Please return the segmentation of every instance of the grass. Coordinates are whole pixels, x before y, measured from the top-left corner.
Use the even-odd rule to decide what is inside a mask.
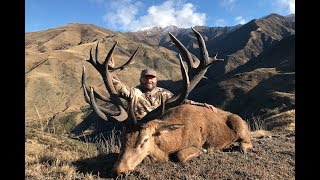
[[[293,131],[295,128],[295,109],[294,109],[279,113],[276,114],[263,119],[262,119],[258,116],[252,116],[247,122],[249,126],[249,130],[251,131],[264,130],[272,131],[273,130],[289,130]]]
[[[45,129],[46,132],[51,132],[55,134],[59,134],[68,133],[70,132],[71,128],[75,126],[77,122],[76,120],[78,115],[81,113],[79,112],[69,112],[61,115],[57,114],[50,118]]]
[[[57,133],[57,131],[45,131],[42,127],[43,121],[38,121],[30,123],[29,121],[26,125],[25,156],[25,175],[26,179],[95,179],[99,178],[98,175],[88,171],[78,171],[83,167],[75,162],[89,163],[92,164],[99,163],[100,158],[107,154],[119,152],[119,138],[115,135],[98,139],[94,142],[74,140]],[[75,114],[72,113],[65,116],[66,117],[59,120],[62,122],[66,122],[62,120],[69,120],[73,118]]]
[[[263,121],[260,117],[256,117],[252,116],[253,117],[248,120],[247,121],[247,122],[249,126],[249,130],[253,132],[254,131],[262,130],[266,130],[266,126],[265,121]]]
[[[296,110],[292,109],[269,117],[265,119],[266,123],[267,129],[274,130],[272,129],[278,130],[280,129],[295,130],[295,111]]]

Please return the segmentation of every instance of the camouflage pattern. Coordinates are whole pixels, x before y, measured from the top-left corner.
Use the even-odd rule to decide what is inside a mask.
[[[155,87],[152,91],[148,92],[144,92],[140,86],[139,86],[132,88],[128,87],[122,83],[119,79],[113,79],[113,83],[116,91],[117,91],[119,96],[130,101],[134,108],[134,113],[138,120],[142,118],[149,112],[155,109],[159,106],[161,105],[161,98],[165,101],[171,98],[174,94],[168,90],[160,87]],[[186,100],[185,103],[198,105],[203,106],[205,106],[204,103],[200,103],[190,100]]]

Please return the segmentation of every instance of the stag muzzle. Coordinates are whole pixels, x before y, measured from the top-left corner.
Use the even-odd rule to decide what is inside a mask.
[[[148,149],[142,149],[138,147],[136,148],[129,148],[124,150],[124,152],[120,152],[120,154],[114,166],[113,171],[115,173],[119,175],[120,174],[127,174],[133,171],[143,160],[148,154]]]
[[[122,163],[122,164],[115,165],[112,171],[114,171],[112,172],[118,175],[123,174],[128,174],[134,170],[128,166],[127,165]]]

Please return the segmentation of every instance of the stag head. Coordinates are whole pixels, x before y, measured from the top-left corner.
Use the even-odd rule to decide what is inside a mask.
[[[128,173],[134,170],[136,166],[140,164],[146,156],[150,155],[150,152],[154,152],[157,151],[156,145],[157,139],[161,136],[166,136],[168,133],[181,128],[185,125],[179,124],[171,123],[155,119],[146,123],[139,123],[135,126],[131,127],[125,131],[124,136],[122,136],[121,142],[123,142],[117,162],[115,163],[113,171],[117,174]],[[159,157],[153,156],[151,158],[152,161],[167,161],[169,157],[159,155]]]

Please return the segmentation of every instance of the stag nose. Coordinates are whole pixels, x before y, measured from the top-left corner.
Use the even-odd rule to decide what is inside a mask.
[[[114,171],[112,172],[118,175],[123,174],[129,174],[132,170],[129,169],[129,167],[121,166],[117,166],[115,167],[114,167],[112,171]]]

